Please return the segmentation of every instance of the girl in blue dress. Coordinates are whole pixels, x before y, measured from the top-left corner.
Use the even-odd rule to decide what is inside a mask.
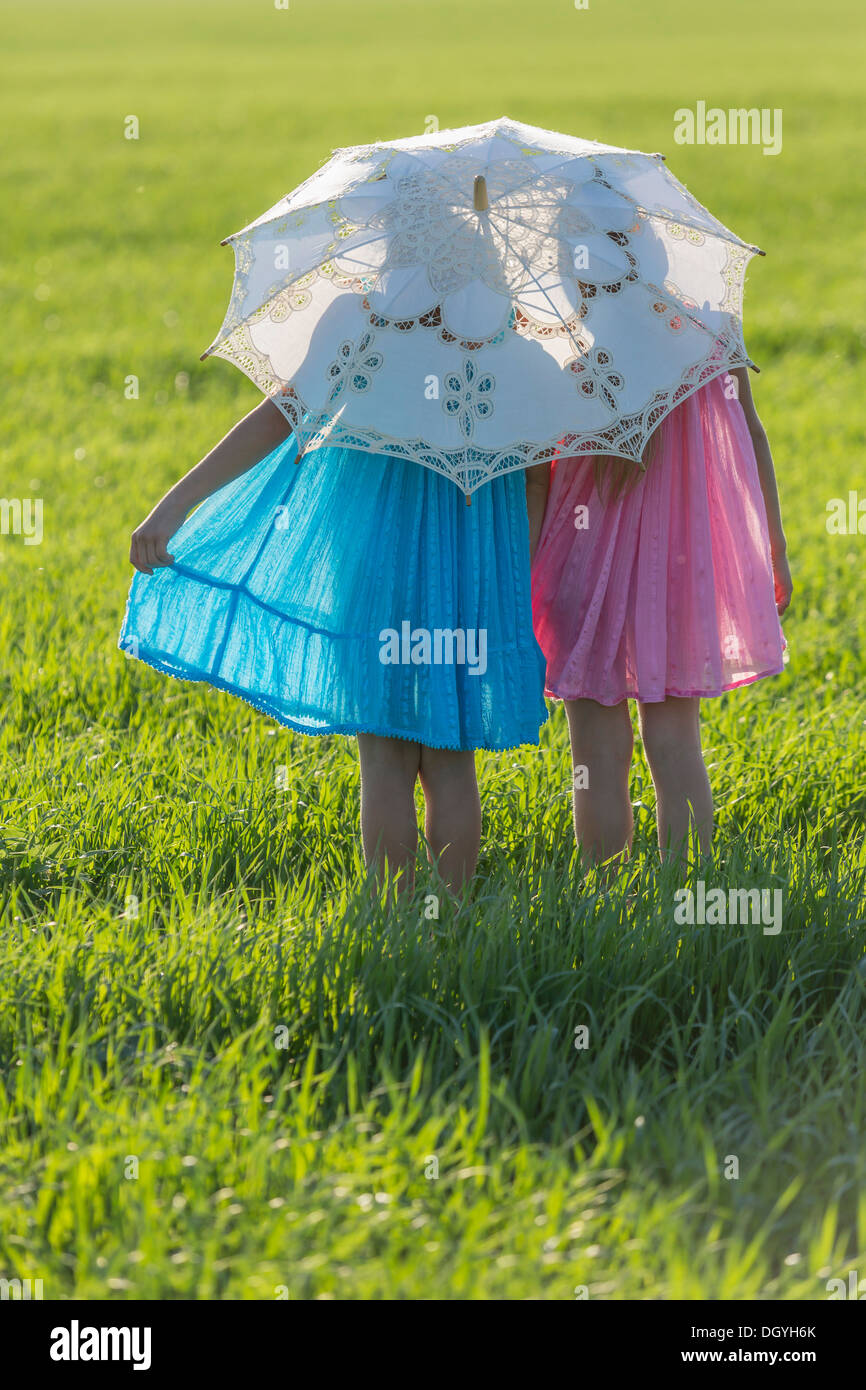
[[[298,462],[296,440],[281,409],[266,398],[160,500],[132,537],[130,559],[135,568],[119,646],[160,671],[230,691],[292,730],[312,735],[352,734],[358,737],[361,769],[361,829],[366,862],[400,875],[402,886],[411,889],[418,835],[414,796],[416,777],[424,788],[428,850],[449,888],[459,888],[476,868],[481,822],[473,749],[504,749],[536,741],[545,718],[543,657],[532,632],[529,556],[538,539],[546,501],[547,467],[502,475],[479,488],[470,507],[452,481],[416,463],[339,447],[308,450]]]

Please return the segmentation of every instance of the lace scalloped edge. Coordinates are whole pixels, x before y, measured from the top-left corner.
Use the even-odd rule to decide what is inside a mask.
[[[255,369],[224,348],[218,348],[211,354],[236,365],[283,414],[298,440],[299,456],[322,447],[352,448],[362,452],[410,460],[448,478],[466,496],[496,477],[553,459],[565,452],[570,456],[584,452],[622,458],[640,466],[641,455],[649,439],[672,411],[706,384],[739,366],[755,366],[741,344],[736,341],[720,360],[705,359],[703,365],[690,369],[692,376],[658,395],[663,396],[635,413],[642,418],[642,427],[637,434],[639,445],[634,452],[619,453],[614,442],[596,431],[562,433],[539,443],[520,441],[502,449],[486,450],[476,445],[464,446],[458,453],[474,455],[473,464],[452,463],[449,453],[421,439],[398,439],[371,429],[354,429],[341,425],[336,417],[326,417],[308,407],[289,383],[290,397],[286,386],[272,381],[278,390],[268,390],[258,378]],[[636,433],[633,427],[616,430],[620,435]],[[464,474],[463,479],[455,475],[455,465]],[[485,464],[477,461],[479,455],[490,460]]]

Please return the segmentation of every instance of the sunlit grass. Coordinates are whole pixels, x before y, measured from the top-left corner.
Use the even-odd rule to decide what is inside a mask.
[[[240,3],[10,8],[5,177],[2,495],[45,498],[44,544],[0,536],[0,747],[3,753],[0,944],[0,1276],[43,1278],[46,1296],[296,1298],[823,1298],[827,1279],[866,1261],[864,1045],[866,538],[827,535],[826,502],[866,483],[863,472],[864,230],[859,178],[863,51],[853,0],[812,6],[730,4],[715,20],[676,4],[545,5],[293,4],[287,15]],[[572,846],[566,729],[557,710],[537,749],[478,757],[486,822],[479,875],[467,902],[426,916],[438,885],[422,870],[415,898],[398,909],[364,891],[356,821],[358,774],[351,742],[294,737],[226,695],[162,678],[117,652],[129,532],[160,492],[257,399],[249,383],[223,363],[197,363],[227,304],[231,259],[217,244],[314,169],[334,145],[420,130],[431,112],[445,125],[503,115],[667,153],[672,167],[730,226],[767,249],[747,287],[747,344],[764,371],[753,388],[776,451],[796,587],[785,674],[705,706],[705,743],[719,814],[709,885],[783,889],[784,926],[676,926],[673,897],[684,877],[656,860],[651,782],[639,752],[634,773],[636,855],[609,893],[579,880]],[[671,146],[672,111],[699,98],[785,109],[784,153]],[[121,139],[126,114],[139,114],[141,141]]]

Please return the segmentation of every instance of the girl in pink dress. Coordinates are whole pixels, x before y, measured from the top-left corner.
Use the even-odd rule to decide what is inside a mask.
[[[547,660],[546,694],[564,701],[572,746],[575,832],[585,860],[598,863],[629,852],[633,828],[628,776],[634,746],[628,699],[637,699],[641,736],[656,791],[659,845],[663,855],[684,849],[694,833],[703,852],[710,848],[714,808],[700,740],[700,700],[782,671],[784,643],[779,618],[790,602],[792,588],[773,466],[767,438],[754,407],[746,368],[712,378],[673,409],[649,441],[643,473],[627,462],[582,455],[556,458],[551,466],[550,492],[532,573],[534,630]]]

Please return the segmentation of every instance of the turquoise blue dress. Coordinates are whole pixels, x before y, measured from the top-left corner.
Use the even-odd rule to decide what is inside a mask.
[[[229,691],[287,727],[308,734],[379,734],[450,749],[503,749],[536,742],[548,712],[543,698],[545,661],[533,634],[524,475],[520,470],[492,480],[473,495],[471,507],[453,482],[415,463],[344,448],[312,449],[297,463],[297,443],[293,435],[259,463],[206,500],[184,523],[168,545],[175,565],[133,578],[118,646],[162,672]]]

